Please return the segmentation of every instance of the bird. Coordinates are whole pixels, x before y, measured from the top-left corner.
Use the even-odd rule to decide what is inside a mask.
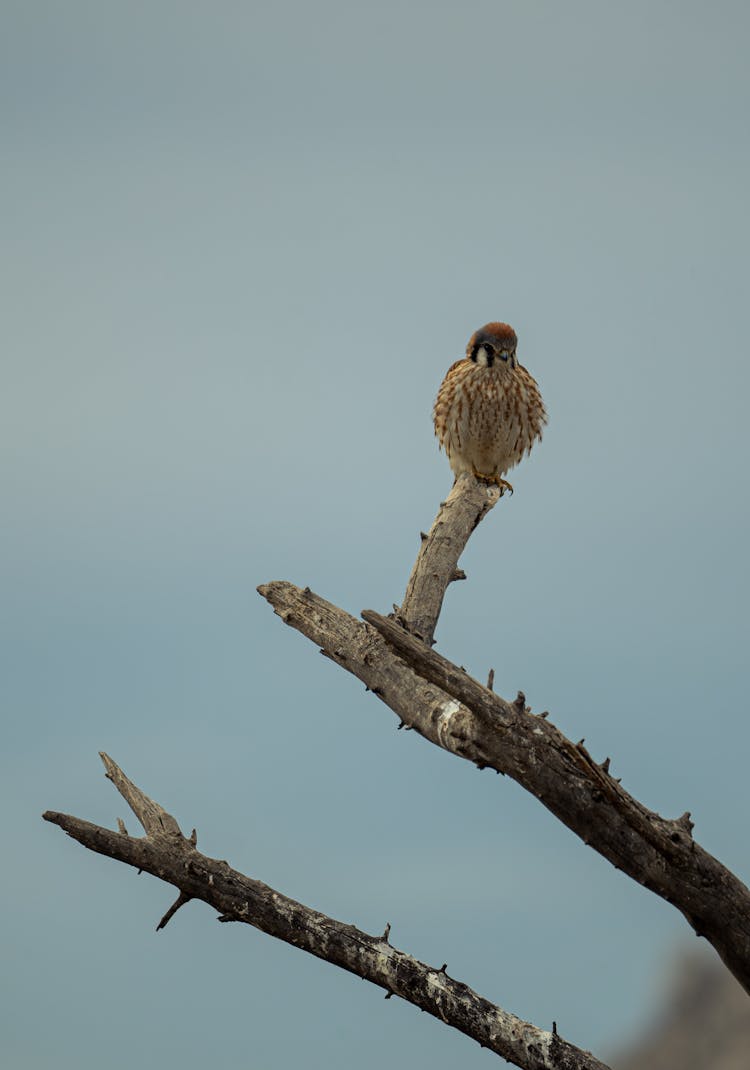
[[[491,322],[476,330],[468,342],[466,356],[451,365],[440,386],[433,411],[435,433],[446,454],[455,477],[467,472],[479,479],[499,486],[501,495],[507,490],[513,493],[513,486],[502,476],[515,466],[540,438],[548,416],[537,382],[517,360],[517,336],[512,327],[504,322]]]

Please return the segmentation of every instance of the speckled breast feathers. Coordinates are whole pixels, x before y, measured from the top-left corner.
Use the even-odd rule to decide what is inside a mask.
[[[492,323],[477,331],[470,340],[466,357],[454,363],[449,369],[441,385],[434,407],[435,432],[456,476],[468,472],[482,478],[499,481],[503,474],[517,464],[541,436],[546,419],[545,407],[536,381],[515,359],[516,335],[507,324]]]

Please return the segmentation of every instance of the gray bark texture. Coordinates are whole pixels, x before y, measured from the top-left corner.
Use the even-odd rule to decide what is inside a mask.
[[[603,1063],[562,1039],[555,1031],[544,1031],[502,1010],[447,973],[447,966],[432,967],[395,948],[389,941],[390,924],[381,935],[372,935],[320,913],[231,868],[227,862],[210,858],[198,852],[196,832],[185,838],[175,818],[136,787],[109,756],[101,754],[108,775],[135,814],[147,835],[131,838],[121,821],[117,833],[69,815],[47,811],[43,816],[86,847],[147,872],[177,887],[180,895],[156,927],[161,930],[181,906],[193,899],[200,899],[219,911],[220,922],[243,922],[372,982],[385,990],[387,998],[398,996],[454,1027],[512,1063],[527,1070],[608,1070]]]

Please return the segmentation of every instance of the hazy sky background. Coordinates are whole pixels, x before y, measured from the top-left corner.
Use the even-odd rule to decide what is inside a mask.
[[[396,727],[391,713],[270,613],[254,586],[289,578],[356,612],[399,602],[419,543],[452,479],[431,435],[430,408],[441,377],[476,327],[493,318],[510,320],[551,412],[545,441],[512,477],[516,489],[479,528],[462,562],[470,579],[448,593],[437,648],[512,698],[518,689],[613,770],[643,802],[670,817],[692,809],[699,841],[747,880],[750,726],[746,713],[749,506],[748,483],[748,7],[744,2],[394,3],[4,2],[0,40],[3,220],[2,559],[4,850],[0,1062],[13,1070],[241,1067],[495,1066],[496,1058],[399,1000],[248,928],[218,925],[207,906],[193,902],[155,936],[173,889],[83,850],[39,817],[49,807],[105,824],[136,823],[101,772],[100,748],[199,837],[199,847],[303,902],[376,933],[390,920],[395,945],[438,965],[511,1011],[604,1056],[641,1021],[674,946],[695,939],[677,912],[613,870],[511,781],[477,771]]]

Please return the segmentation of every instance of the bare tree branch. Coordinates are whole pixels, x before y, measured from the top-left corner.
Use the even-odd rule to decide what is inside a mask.
[[[115,832],[65,814],[47,811],[43,816],[90,849],[150,873],[180,889],[178,899],[157,926],[163,928],[178,908],[191,899],[200,899],[219,911],[221,921],[241,921],[372,982],[386,990],[386,998],[396,995],[445,1022],[524,1070],[608,1070],[604,1064],[551,1031],[542,1030],[499,1008],[447,974],[447,967],[432,968],[389,944],[390,925],[381,936],[373,936],[312,909],[231,868],[227,862],[209,858],[196,850],[195,836],[184,838],[174,817],[140,791],[107,755],[101,754],[108,774],[147,832],[144,837],[134,838],[121,831]]]
[[[640,883],[676,906],[700,935],[706,936],[744,987],[750,992],[750,892],[736,877],[694,842],[689,812],[674,820],[664,819],[635,800],[609,775],[609,758],[597,766],[581,742],[573,744],[542,714],[533,717],[521,692],[512,704],[492,693],[493,669],[485,687],[430,649],[445,592],[450,581],[465,577],[456,564],[473,530],[500,497],[498,489],[462,475],[441,508],[414,566],[403,604],[392,619],[365,610],[361,621],[309,591],[281,581],[257,588],[284,621],[321,646],[321,652],[356,676],[400,717],[400,722],[451,753],[513,777],[593,848]],[[220,921],[242,921],[373,982],[443,1020],[520,1067],[539,1070],[607,1070],[600,1062],[561,1039],[511,1016],[447,975],[447,966],[435,970],[390,946],[388,925],[380,938],[331,919],[196,851],[196,830],[186,840],[174,818],[137,788],[105,754],[107,773],[142,823],[146,837],[132,839],[119,819],[117,834],[68,815],[48,812],[43,816],[91,849],[147,871],[174,885],[180,894],[158,924],[159,930],[192,898],[201,899],[220,911]]]
[[[325,654],[359,678],[409,726],[437,745],[484,768],[491,767],[514,778],[584,840],[621,870],[680,909],[697,933],[707,938],[739,981],[750,991],[750,893],[743,883],[692,839],[689,813],[676,820],[664,819],[631,797],[608,773],[608,762],[598,766],[581,743],[574,744],[543,716],[529,714],[522,693],[512,705],[499,697],[389,619],[365,610],[365,624],[307,590],[276,582],[258,588],[283,620],[315,642]]]
[[[397,619],[410,631],[431,645],[446,589],[452,580],[465,579],[465,574],[457,568],[457,563],[471,534],[479,523],[501,498],[501,491],[498,486],[480,481],[465,473],[457,479],[446,500],[442,503],[428,536],[423,535],[420,550],[409,580],[403,603],[397,611]]]
[[[487,764],[512,777],[535,796],[582,839],[627,874],[678,908],[699,935],[706,937],[745,988],[750,992],[750,891],[738,878],[694,841],[689,811],[676,820],[664,819],[638,802],[609,773],[609,758],[602,767],[594,761],[582,743],[573,744],[551,722],[528,712],[522,692],[511,705],[388,619],[370,610],[361,614],[419,675],[470,708],[481,724]]]

